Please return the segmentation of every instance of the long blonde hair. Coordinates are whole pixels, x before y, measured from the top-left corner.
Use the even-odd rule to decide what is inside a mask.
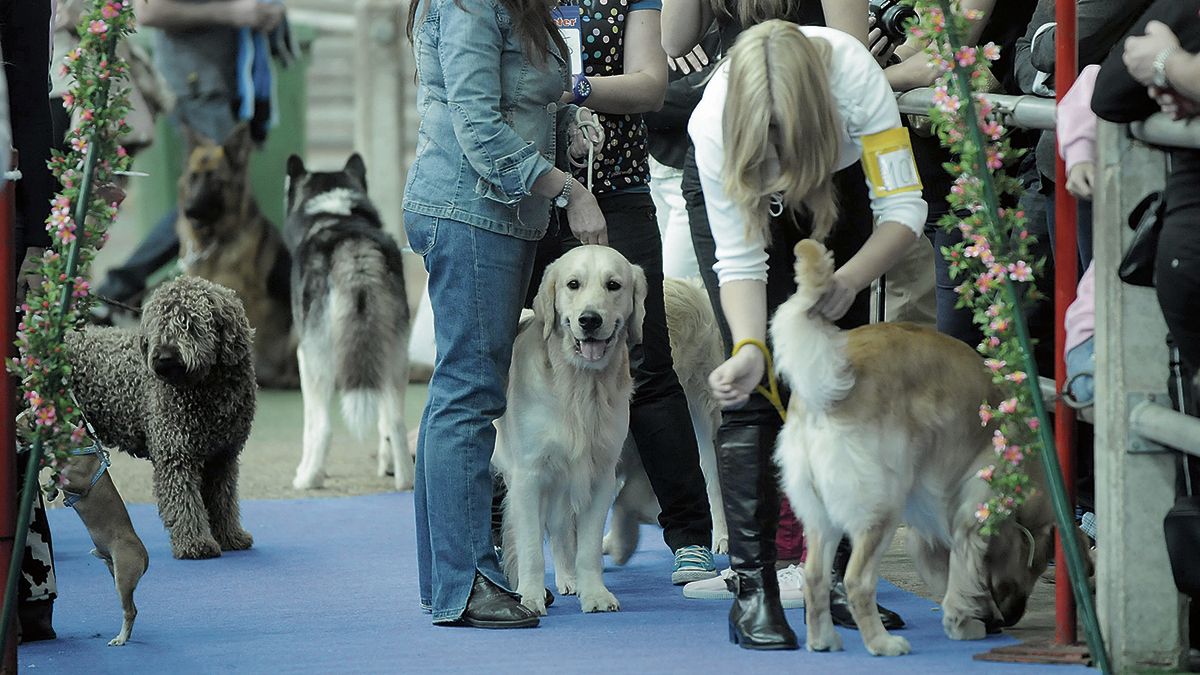
[[[806,37],[795,24],[772,19],[743,31],[728,54],[729,73],[723,120],[724,157],[724,187],[729,197],[745,212],[747,235],[758,234],[769,242],[768,214],[772,195],[779,193],[786,208],[794,210],[805,209],[812,215],[812,237],[821,241],[830,233],[838,213],[832,180],[838,158],[841,133],[828,76],[832,47],[823,39]],[[770,150],[774,144],[778,155],[778,176],[769,175]]]

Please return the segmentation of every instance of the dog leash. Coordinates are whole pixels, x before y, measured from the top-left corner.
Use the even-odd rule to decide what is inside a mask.
[[[575,114],[577,128],[582,132],[587,129],[593,129],[603,132],[600,124],[592,119],[584,119],[583,113],[586,109],[582,107],[578,107]],[[589,192],[592,192],[593,182],[593,169],[595,153],[595,146],[589,140],[588,147],[586,185]],[[568,158],[573,167],[579,168],[583,168],[585,165],[575,160],[568,151]]]
[[[744,346],[751,345],[759,349],[765,357],[767,386],[757,385],[755,391],[761,395],[772,404],[780,416],[782,420],[786,422],[786,411],[779,392],[778,384],[773,365],[772,355],[766,344],[761,340],[750,338],[739,341],[734,347],[731,354],[731,359]]]

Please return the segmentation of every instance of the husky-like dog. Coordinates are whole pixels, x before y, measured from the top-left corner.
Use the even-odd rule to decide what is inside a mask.
[[[295,323],[299,331],[298,359],[304,407],[303,456],[292,485],[298,489],[321,488],[330,438],[329,410],[335,391],[341,394],[342,414],[351,430],[358,435],[375,419],[379,435],[378,468],[380,477],[394,471],[396,490],[412,489],[415,465],[409,453],[404,413],[410,322],[400,250],[393,238],[382,230],[380,216],[368,198],[364,162],[356,152],[339,172],[308,172],[299,156],[288,158],[286,241],[292,253],[291,294]]]

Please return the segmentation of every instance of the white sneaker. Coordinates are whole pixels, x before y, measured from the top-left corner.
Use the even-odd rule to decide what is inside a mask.
[[[718,576],[708,579],[690,582],[684,585],[683,594],[685,598],[713,600],[734,598],[733,594],[729,589],[726,582],[732,577],[733,573],[732,569],[724,569]]]
[[[781,603],[785,609],[800,608],[804,607],[804,578],[803,569],[795,564],[777,571],[777,577],[779,582]],[[730,599],[734,597],[726,582],[734,575],[731,569],[725,569],[715,578],[687,583],[683,588],[683,594],[685,598],[711,600]]]
[[[805,607],[804,592],[805,580],[803,570],[800,566],[794,564],[776,571],[780,589],[780,597],[783,608],[788,609]]]

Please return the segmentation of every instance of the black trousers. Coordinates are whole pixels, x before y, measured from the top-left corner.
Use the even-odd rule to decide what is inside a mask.
[[[1168,328],[1176,343],[1186,369],[1192,373],[1200,372],[1200,295],[1200,192],[1195,187],[1200,184],[1200,150],[1178,150],[1172,154],[1172,171],[1167,180],[1165,214],[1158,244],[1156,264],[1156,291]]]
[[[606,220],[610,246],[644,270],[647,281],[643,343],[631,351],[635,390],[631,404],[630,428],[644,466],[661,507],[659,521],[664,530],[664,540],[672,551],[687,545],[709,546],[711,542],[711,515],[695,437],[685,396],[673,366],[663,298],[662,244],[651,194],[647,192],[598,195],[597,200]],[[581,244],[571,233],[564,211],[556,214],[557,230],[552,229],[539,245],[527,302],[530,307],[545,268],[565,251]]]

